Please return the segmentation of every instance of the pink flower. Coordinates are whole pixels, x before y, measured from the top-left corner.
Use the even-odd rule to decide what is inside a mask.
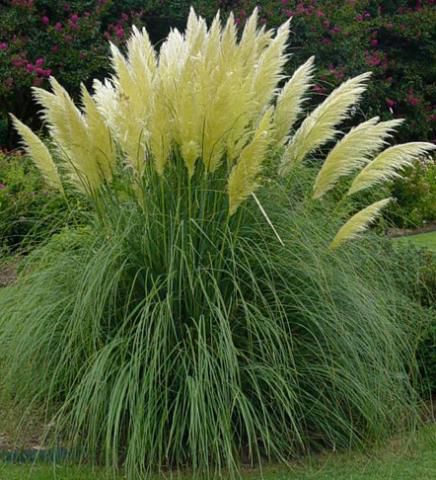
[[[369,54],[366,50],[365,55],[366,62],[369,66],[373,66],[374,67],[380,65],[382,62],[382,58],[379,52],[374,52],[373,54]]]
[[[9,45],[5,42],[1,42],[0,45],[0,50],[6,50],[8,46]]]
[[[386,98],[385,100],[387,105],[389,108],[393,108],[396,104],[397,103],[393,100],[389,98]]]
[[[294,14],[294,12],[293,11],[288,9],[289,10],[285,10],[284,14],[288,17],[292,17]]]
[[[73,14],[70,18],[72,22],[76,23],[79,19],[79,16],[77,14]]]
[[[6,185],[2,183],[0,183],[0,190],[3,189],[7,188],[6,187]]]
[[[51,69],[44,69],[40,67],[36,67],[35,70],[35,72],[38,76],[43,77],[48,77],[51,75],[52,71]]]
[[[120,39],[124,37],[124,29],[121,27],[120,27],[116,29],[115,33],[118,38],[120,38]]]
[[[59,22],[58,21],[55,25],[55,27],[54,27],[56,31],[61,31],[62,29],[62,24]]]
[[[379,43],[377,39],[372,39],[370,43],[372,47],[373,46],[374,47],[378,45],[378,43]]]
[[[411,93],[407,96],[407,99],[408,103],[412,106],[417,106],[419,103],[419,99],[416,97]]]
[[[14,66],[18,68],[21,67],[25,66],[27,62],[23,59],[21,58],[13,58],[11,62]]]
[[[282,5],[287,5],[288,4],[288,0],[281,0]]]
[[[41,20],[44,25],[48,25],[50,21],[48,16],[43,16],[41,19]]]
[[[59,50],[59,45],[56,44],[51,47],[51,52],[53,53],[57,53]]]
[[[45,60],[44,58],[38,58],[35,63],[35,64],[37,67],[41,67],[44,64]]]
[[[26,70],[30,73],[32,73],[34,70],[34,65],[30,63],[29,62],[26,66]]]
[[[320,18],[325,16],[324,12],[322,10],[318,9],[317,11],[316,9],[316,16]]]
[[[326,88],[320,85],[316,84],[312,87],[313,91],[317,93],[322,94],[326,92]]]
[[[128,21],[129,19],[129,15],[125,13],[122,13],[121,18],[124,21]]]
[[[299,14],[304,14],[306,12],[306,8],[305,8],[304,4],[301,3],[297,5],[296,9],[296,13]]]

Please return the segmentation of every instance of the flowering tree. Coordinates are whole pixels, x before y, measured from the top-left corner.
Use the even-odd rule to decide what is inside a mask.
[[[428,59],[436,57],[436,0],[348,0],[341,2],[333,0],[270,0],[259,2],[252,0],[241,0],[231,4],[234,9],[237,2],[237,20],[241,23],[254,5],[261,3],[261,20],[269,25],[277,25],[287,18],[292,17],[293,40],[291,65],[296,66],[316,50],[317,64],[321,67],[313,90],[322,96],[334,85],[339,84],[345,76],[354,75],[369,69],[373,72],[373,80],[362,111],[382,113],[383,118],[408,117],[408,124],[400,129],[399,135],[402,140],[409,140],[418,137],[433,141],[436,137],[435,125],[436,119],[436,89],[434,85],[435,65]]]
[[[66,0],[62,2],[55,2],[48,0],[8,0],[0,5],[0,145],[12,145],[10,136],[11,132],[7,115],[8,110],[32,121],[34,111],[29,93],[31,85],[47,88],[49,75],[56,75],[75,97],[79,93],[81,81],[85,83],[92,76],[102,76],[106,71],[105,59],[108,53],[108,40],[115,44],[124,41],[131,25],[152,24],[153,41],[157,42],[168,33],[169,25],[173,24],[179,16],[183,18],[191,2],[207,14],[212,6],[215,11],[217,2],[194,1],[190,2],[178,1],[163,2],[159,0],[129,0],[121,2],[110,0]],[[163,21],[156,17],[165,17]],[[33,120],[34,125],[38,125],[37,121]]]

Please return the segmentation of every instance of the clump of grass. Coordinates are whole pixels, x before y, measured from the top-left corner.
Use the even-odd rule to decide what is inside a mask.
[[[20,282],[0,295],[2,313],[1,337],[8,374],[6,381],[13,384],[18,398],[49,402],[59,433],[89,458],[117,467],[124,463],[130,479],[163,467],[192,466],[195,472],[228,471],[235,474],[242,458],[256,464],[269,460],[284,460],[317,447],[341,448],[379,439],[416,421],[415,399],[408,369],[413,355],[414,307],[399,290],[389,259],[382,256],[378,242],[358,243],[337,254],[327,250],[329,235],[336,229],[338,220],[324,219],[322,211],[297,205],[284,207],[291,200],[283,184],[274,184],[260,199],[276,229],[275,233],[253,205],[244,206],[229,224],[224,221],[226,196],[217,174],[214,189],[209,183],[195,192],[189,218],[180,202],[189,200],[187,192],[174,196],[169,182],[148,190],[146,207],[140,208],[135,200],[112,204],[111,224],[96,222],[84,230],[59,236],[34,255]],[[210,209],[195,208],[199,205],[209,204]]]
[[[353,143],[353,134],[341,148],[354,152],[350,169],[341,157],[316,178],[304,165],[304,158],[337,135],[336,128],[363,93],[367,74],[346,81],[291,134],[314,69],[310,59],[277,95],[276,89],[286,57],[287,23],[274,35],[256,27],[256,11],[248,22],[238,44],[233,17],[222,30],[217,16],[209,31],[204,21],[191,12],[185,36],[173,30],[157,58],[145,32],[134,31],[126,58],[113,46],[114,78],[96,85],[94,96],[84,90],[82,112],[74,105],[65,90],[52,78],[53,93],[36,90],[54,144],[50,149],[16,119],[16,125],[46,180],[55,188],[73,188],[93,206],[86,225],[59,235],[33,255],[17,284],[0,293],[0,337],[6,384],[23,401],[45,402],[53,418],[55,438],[60,438],[85,458],[125,469],[129,479],[141,478],[157,469],[189,466],[195,474],[210,476],[225,472],[236,477],[242,458],[256,465],[272,459],[286,462],[291,456],[322,446],[338,448],[370,442],[411,424],[418,417],[412,379],[417,310],[402,291],[391,260],[372,239],[333,251],[374,220],[377,205],[354,215],[331,243],[348,209],[348,195],[337,206],[327,194],[341,178],[369,163],[359,177],[359,190],[394,174],[391,152],[368,163],[375,149]],[[432,148],[428,143],[398,148],[403,164]],[[378,124],[378,119],[370,122],[372,139],[378,131],[380,148],[394,125]]]

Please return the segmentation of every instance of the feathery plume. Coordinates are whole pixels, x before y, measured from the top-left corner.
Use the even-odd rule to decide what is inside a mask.
[[[76,106],[67,91],[51,76],[50,81],[53,93],[37,88],[33,90],[36,98],[43,107],[43,119],[47,121],[51,137],[57,148],[60,156],[64,162],[65,169],[69,172],[70,179],[73,185],[82,192],[90,193],[98,188],[103,178],[101,169],[95,156],[92,151],[92,142],[89,136],[89,129],[83,114]]]
[[[255,73],[254,80],[254,89],[255,97],[261,109],[270,102],[275,89],[278,83],[283,77],[283,67],[288,57],[284,53],[286,48],[289,35],[289,29],[290,19],[278,28],[276,36],[264,51],[259,58],[257,68],[251,67]]]
[[[279,94],[277,98],[275,113],[275,137],[278,143],[283,143],[287,140],[289,132],[302,110],[302,105],[304,101],[304,96],[310,87],[310,83],[313,77],[314,63],[314,56],[311,56],[307,62],[302,65],[296,70],[291,78],[285,85]]]
[[[242,34],[241,39],[238,46],[238,55],[243,64],[246,66],[247,70],[251,70],[254,64],[255,57],[257,48],[257,40],[258,42],[257,34],[258,12],[258,7],[255,7],[251,15],[246,22]]]
[[[289,144],[283,157],[279,172],[284,176],[288,171],[292,164],[300,162],[311,152],[324,144],[330,140],[334,139],[337,133],[336,126],[340,123],[347,117],[350,107],[358,101],[366,88],[365,84],[371,74],[367,72],[351,79],[345,82],[331,93],[324,102],[317,107],[303,122],[293,137]]]
[[[386,207],[392,199],[388,198],[376,202],[365,208],[354,215],[340,228],[330,245],[330,249],[335,249],[347,241],[358,237],[360,233],[364,232],[372,222],[374,222],[380,213],[382,209]]]
[[[237,52],[237,31],[234,16],[232,12],[231,12],[228,18],[221,37],[221,46],[222,58],[226,58],[229,65],[233,65]]]
[[[96,104],[97,108],[101,114],[108,128],[114,133],[116,132],[116,118],[118,114],[118,110],[117,93],[113,84],[109,79],[105,79],[103,84],[99,79],[94,79],[93,84],[93,98]]]
[[[141,70],[145,72],[149,71],[155,73],[157,66],[156,53],[152,45],[145,27],[140,32],[137,27],[133,25],[132,30],[132,34],[127,43],[127,52],[128,62],[132,69],[134,71],[140,74]]]
[[[219,10],[213,20],[211,25],[210,30],[207,36],[207,40],[205,45],[204,50],[205,65],[208,70],[214,68],[217,63],[219,62],[221,41],[221,30],[220,15]]]
[[[147,61],[137,60],[132,66],[116,46],[111,44],[112,65],[115,72],[112,82],[115,87],[116,108],[112,127],[118,142],[125,153],[129,164],[137,174],[141,175],[144,167],[149,136],[149,132],[147,128],[153,96],[152,89],[152,83],[153,74]],[[135,60],[134,49],[132,45],[131,58]]]
[[[412,165],[414,161],[436,148],[436,145],[424,142],[411,142],[404,144],[396,145],[387,149],[382,152],[359,173],[354,180],[351,185],[347,195],[353,194],[359,191],[373,186],[387,180],[402,176],[397,171],[407,166]]]
[[[229,214],[233,215],[241,204],[249,195],[255,191],[258,186],[258,182],[257,178],[261,170],[263,161],[269,145],[271,141],[271,133],[273,109],[269,108],[264,114],[255,132],[252,140],[241,152],[238,163],[233,168],[229,176],[228,184],[229,200]]]
[[[316,178],[313,189],[313,198],[319,198],[332,189],[340,178],[349,175],[355,170],[365,165],[370,161],[370,157],[382,148],[386,143],[386,139],[392,136],[391,133],[402,123],[402,119],[399,119],[378,123],[380,117],[375,117],[355,127],[338,142],[328,155],[322,166]]]
[[[95,101],[89,93],[83,83],[81,86],[82,101],[87,129],[88,141],[90,154],[97,164],[100,173],[106,181],[111,181],[113,171],[115,167],[116,157],[110,132],[106,125],[102,116],[97,107]]]
[[[47,147],[33,131],[11,114],[14,127],[21,136],[24,148],[27,153],[32,159],[44,178],[50,186],[62,192],[63,188],[58,172],[57,168]]]

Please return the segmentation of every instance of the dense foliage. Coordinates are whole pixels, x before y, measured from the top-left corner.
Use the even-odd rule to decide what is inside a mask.
[[[390,244],[374,238],[353,242],[390,201],[388,197],[356,211],[351,200],[379,187],[436,147],[426,142],[416,142],[388,147],[399,121],[372,118],[341,134],[338,127],[351,118],[370,78],[366,73],[345,81],[307,115],[303,115],[314,72],[313,58],[308,59],[279,90],[287,57],[288,22],[275,32],[259,28],[255,11],[239,36],[232,16],[223,27],[217,15],[210,27],[192,11],[184,34],[172,30],[157,55],[146,31],[134,29],[124,54],[114,44],[111,49],[112,77],[94,82],[92,94],[83,86],[80,109],[54,77],[50,81],[51,90],[33,89],[49,132],[45,142],[15,116],[13,120],[27,150],[51,190],[85,200],[91,207],[84,225],[66,229],[32,254],[17,284],[0,292],[0,330],[2,382],[23,404],[46,402],[54,435],[90,461],[101,461],[115,468],[124,465],[128,479],[141,479],[154,470],[188,466],[201,478],[224,473],[237,477],[242,458],[254,465],[269,460],[286,461],[293,455],[322,447],[339,448],[370,443],[416,422],[418,412],[415,388],[416,349],[427,318],[410,290],[414,270],[399,264]]]
[[[412,169],[408,173],[404,178],[396,182],[393,188],[393,194],[398,201],[391,209],[390,213],[390,217],[396,225],[406,228],[414,228],[431,224],[436,224],[436,157],[427,161],[421,161]]]
[[[434,251],[423,247],[413,246],[411,242],[400,242],[396,247],[397,260],[401,268],[398,270],[409,269],[409,272],[414,272],[408,281],[408,294],[427,309],[428,315],[428,320],[419,337],[417,349],[417,356],[420,373],[420,392],[427,398],[432,395],[436,394],[436,351],[435,347],[436,343],[436,255]]]
[[[0,251],[2,255],[18,250],[22,252],[43,241],[61,225],[68,221],[69,214],[64,198],[46,186],[31,160],[19,153],[12,155],[7,155],[0,153]]]

